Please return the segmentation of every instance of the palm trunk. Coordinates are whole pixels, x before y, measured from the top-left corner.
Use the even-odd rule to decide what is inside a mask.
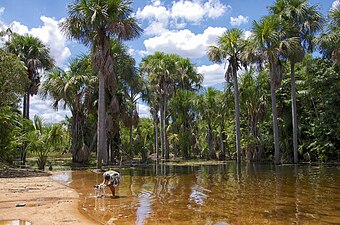
[[[130,144],[129,142],[130,146],[130,158],[132,164],[133,157],[132,144],[132,123],[130,126],[129,140]]]
[[[208,122],[208,138],[209,154],[209,158],[212,159],[216,159],[216,153],[213,147],[213,139],[212,128],[210,122]]]
[[[72,162],[76,162],[77,161],[76,157],[77,153],[77,143],[78,141],[77,136],[78,138],[77,131],[78,130],[77,123],[77,117],[76,113],[73,113],[72,120],[72,142],[71,146],[72,158]]]
[[[278,128],[277,115],[276,100],[275,75],[274,70],[276,73],[277,68],[275,67],[279,66],[275,64],[277,63],[270,62],[270,69],[271,89],[271,96],[272,106],[273,122],[274,142],[274,150],[275,148],[274,155],[274,162],[275,164],[279,164],[280,160],[279,139],[278,141]]]
[[[97,144],[97,168],[101,170],[102,164],[102,160],[106,165],[107,161],[107,151],[106,144],[107,146],[106,139],[106,122],[105,101],[105,78],[101,68],[100,68],[98,73],[99,81],[99,89],[98,110],[98,126],[97,131],[98,135]]]
[[[29,91],[27,91],[24,96],[23,111],[23,117],[28,120],[29,120],[29,106],[30,96]],[[21,154],[21,164],[24,165],[26,164],[26,155],[27,141],[24,141],[23,144]]]
[[[155,138],[154,142],[155,140],[155,149],[156,159],[156,163],[158,163],[158,127],[156,117],[154,117],[154,126]]]
[[[164,127],[165,121],[164,123],[165,118],[164,113],[164,107],[162,102],[160,105],[160,127],[161,143],[161,156],[163,160],[165,157],[165,140],[164,131]]]
[[[237,159],[237,164],[241,164],[241,144],[240,139],[241,141],[240,126],[240,114],[239,97],[238,90],[237,71],[237,65],[233,65],[233,71],[234,89],[234,95],[235,111],[236,129],[236,141]]]
[[[292,116],[293,134],[293,141],[294,159],[294,164],[297,164],[298,162],[298,136],[297,117],[296,98],[296,91],[295,72],[295,63],[292,62],[291,65],[291,89],[292,107]]]
[[[166,95],[164,103],[164,133],[165,149],[165,158],[167,161],[170,157],[169,144],[167,133],[168,123],[168,119],[165,117],[167,117],[168,105],[168,100]]]

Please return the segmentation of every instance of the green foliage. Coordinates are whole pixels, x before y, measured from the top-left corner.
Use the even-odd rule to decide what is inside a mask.
[[[20,114],[9,107],[0,108],[0,161],[4,160],[8,163],[12,163],[15,158],[20,157],[20,151],[21,142],[20,138],[21,136],[22,118]]]
[[[301,119],[301,125],[303,128],[303,134],[304,138],[303,143],[304,151],[311,151],[313,159],[315,159],[323,161],[339,159],[340,153],[340,125],[338,121],[340,120],[340,95],[340,81],[339,72],[330,60],[320,59],[316,59],[311,62],[310,68],[307,70],[308,76],[314,76],[312,77],[307,77],[306,86],[307,88],[308,98],[303,98],[302,102],[305,106],[302,108],[305,110]]]
[[[40,116],[35,115],[31,128],[25,135],[24,140],[28,143],[27,147],[27,151],[28,151],[37,157],[37,163],[39,169],[43,170],[47,161],[48,154],[52,151],[59,151],[63,149],[65,141],[66,135],[65,137],[66,132],[61,124],[44,124],[43,120]]]
[[[19,58],[13,54],[4,51],[0,49],[0,104],[0,108],[5,106],[9,106],[16,107],[19,101],[19,98],[24,94],[25,88],[29,81],[26,72],[25,65],[21,62]]]

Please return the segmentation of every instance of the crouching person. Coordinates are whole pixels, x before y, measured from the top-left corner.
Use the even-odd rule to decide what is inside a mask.
[[[115,187],[119,185],[120,181],[120,176],[119,172],[111,170],[110,170],[103,173],[103,181],[101,185],[105,185],[107,182],[107,185],[110,189],[112,193],[113,196],[115,196]]]

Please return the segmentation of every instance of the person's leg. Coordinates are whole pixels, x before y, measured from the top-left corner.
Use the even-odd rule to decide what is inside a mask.
[[[115,188],[111,182],[109,185],[108,185],[111,191],[113,196],[115,196]]]

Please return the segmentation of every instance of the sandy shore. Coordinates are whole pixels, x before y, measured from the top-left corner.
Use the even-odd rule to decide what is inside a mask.
[[[6,178],[0,178],[0,225],[2,220],[15,220],[19,219],[28,221],[36,225],[49,225],[53,224],[57,225],[70,224],[74,225],[81,224],[98,224],[88,218],[79,212],[78,207],[78,193],[74,190],[53,180],[50,176],[43,176],[39,177]],[[22,203],[26,206],[16,207],[16,205]]]

